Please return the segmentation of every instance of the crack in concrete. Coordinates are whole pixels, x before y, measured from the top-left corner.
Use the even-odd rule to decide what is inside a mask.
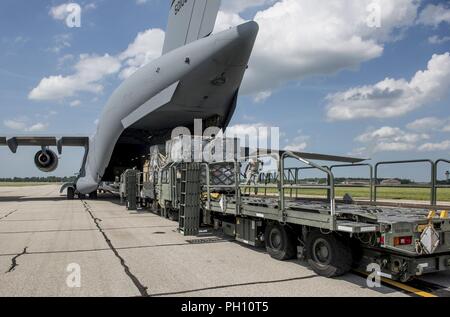
[[[134,250],[139,249],[160,248],[165,248],[183,246],[187,247],[190,246],[199,246],[203,244],[194,243],[194,244],[185,242],[187,243],[174,243],[166,244],[148,245],[130,246],[120,247],[116,247],[116,250]],[[64,250],[42,251],[28,252],[24,255],[36,255],[55,254],[76,253],[99,252],[106,251],[110,251],[110,248],[99,248],[97,249],[90,249]],[[209,242],[212,243],[232,243],[232,240],[222,240],[224,241]],[[0,257],[9,257],[15,254],[0,254]]]
[[[148,287],[144,286],[139,280],[131,271],[129,267],[123,257],[119,253],[108,236],[102,228],[101,229],[100,223],[102,220],[94,216],[90,207],[85,201],[82,201],[85,209],[90,215],[99,231],[103,236],[106,242],[110,249],[119,260],[127,276],[129,277],[140,293],[142,297],[149,297],[148,291]]]
[[[0,220],[2,220],[6,218],[17,211],[18,210],[14,210],[5,215],[1,217],[0,216]]]
[[[6,231],[0,232],[0,235],[12,235],[16,234],[45,233],[49,233],[70,232],[80,232],[99,231],[97,230],[99,229],[96,228],[92,229],[69,229],[55,230],[42,230],[20,231]],[[134,229],[141,229],[162,228],[173,228],[174,226],[172,225],[170,226],[151,226],[131,227],[109,228],[105,228],[102,230],[109,231],[116,231]]]
[[[258,285],[273,284],[304,280],[317,278],[319,275],[310,275],[308,276],[300,277],[275,280],[263,281],[259,281],[243,283],[223,285],[214,286],[203,288],[195,289],[180,291],[163,293],[153,294],[150,296],[152,297],[171,296],[198,292],[212,290],[217,290],[222,289],[239,287],[246,286]]]
[[[4,273],[7,274],[13,272],[16,268],[18,266],[17,259],[21,256],[25,255],[27,252],[28,247],[25,247],[22,253],[20,253],[13,257],[11,261],[12,261],[11,265],[8,271]]]

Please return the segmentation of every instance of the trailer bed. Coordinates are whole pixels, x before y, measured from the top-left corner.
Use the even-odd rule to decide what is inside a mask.
[[[210,210],[214,212],[219,212],[224,214],[235,215],[252,216],[280,221],[285,216],[284,222],[291,222],[299,224],[311,225],[313,221],[319,227],[326,229],[330,223],[331,213],[330,202],[307,199],[285,199],[285,211],[284,215],[280,211],[280,203],[278,199],[269,197],[240,197],[240,205],[236,207],[236,200],[234,196],[228,196],[225,204],[218,199],[210,201]],[[378,206],[359,204],[354,204],[336,203],[335,214],[337,222],[337,230],[354,233],[378,231],[381,224],[386,224],[390,225],[399,223],[420,224],[427,223],[427,218],[429,213],[429,209],[423,208],[416,208],[396,206]]]
[[[352,216],[363,217],[378,222],[386,223],[403,222],[414,222],[426,220],[429,210],[425,208],[416,208],[397,206],[378,206],[359,204],[354,204],[336,203],[335,213],[338,217],[343,216]],[[307,199],[285,199],[285,205],[286,209],[301,212],[329,215],[331,214],[330,202]],[[280,209],[279,199],[273,198],[267,198],[241,197],[241,203],[244,207],[247,206],[260,207],[262,212],[265,208],[274,209]],[[227,204],[236,205],[236,199],[230,199]]]

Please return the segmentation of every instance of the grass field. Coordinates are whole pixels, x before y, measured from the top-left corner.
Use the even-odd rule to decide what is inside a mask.
[[[379,200],[385,199],[394,200],[401,200],[424,201],[429,202],[431,190],[423,188],[377,188],[377,196]],[[347,192],[355,199],[369,199],[369,188],[353,187],[338,187],[336,190],[336,198],[341,199]],[[299,196],[326,196],[326,191],[321,189],[303,189],[299,191]],[[437,201],[450,202],[450,188],[446,188],[444,189],[438,189],[437,194]],[[291,192],[288,188],[286,191],[286,196],[290,196]],[[295,198],[295,190],[292,191]]]
[[[386,199],[393,200],[408,200],[429,202],[430,198],[430,190],[422,188],[379,188],[377,191],[378,200]],[[369,188],[353,187],[336,187],[336,198],[341,199],[347,192],[355,199],[369,199]],[[33,186],[54,185],[58,185],[55,183],[44,183],[10,182],[0,182],[0,187],[24,187]],[[299,196],[309,196],[313,197],[326,196],[326,191],[321,189],[303,189],[299,191]],[[444,189],[438,189],[437,194],[437,200],[443,202],[450,202],[450,188],[446,188]],[[286,191],[286,196],[290,197],[291,192],[288,188]],[[274,194],[277,190],[272,189],[267,192]],[[295,197],[295,189],[292,192],[293,197]],[[260,189],[259,193],[263,193],[264,191]]]
[[[39,183],[21,182],[0,182],[0,187],[25,187],[34,186],[53,185],[57,185],[57,183]]]

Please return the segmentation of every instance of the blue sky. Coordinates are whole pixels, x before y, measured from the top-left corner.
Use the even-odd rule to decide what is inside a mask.
[[[216,32],[252,18],[259,23],[261,29],[232,124],[238,132],[252,126],[278,126],[282,131],[281,147],[312,152],[372,157],[374,161],[419,158],[450,158],[450,5],[448,1],[387,0],[332,0],[325,2],[306,0],[223,0]],[[109,96],[122,80],[150,60],[158,57],[162,44],[169,6],[166,0],[100,0],[78,1],[81,9],[81,28],[70,28],[65,24],[65,1],[2,0],[0,4],[0,135],[93,135],[101,111]],[[32,164],[35,149],[21,148],[16,156],[1,148],[0,177],[41,175]],[[55,175],[71,175],[79,170],[81,150],[65,150]],[[367,21],[375,11],[367,10],[375,2],[380,10],[379,27],[368,26]],[[407,168],[394,176],[409,176],[413,171],[417,179],[424,179],[427,172],[417,172],[415,168]]]

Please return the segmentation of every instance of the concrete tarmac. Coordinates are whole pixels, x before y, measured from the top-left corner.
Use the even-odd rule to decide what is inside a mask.
[[[129,212],[114,199],[104,199],[83,201],[79,200],[67,201],[64,196],[60,196],[58,186],[51,185],[34,187],[0,188],[0,296],[177,296],[184,297],[207,296],[245,297],[284,296],[407,296],[410,294],[388,287],[369,289],[364,278],[351,273],[336,279],[328,279],[318,276],[302,261],[279,262],[270,258],[263,249],[257,249],[214,236],[204,239],[184,237],[177,232],[177,223],[170,221],[149,213]],[[446,273],[429,276],[430,281],[450,286],[450,275]]]

